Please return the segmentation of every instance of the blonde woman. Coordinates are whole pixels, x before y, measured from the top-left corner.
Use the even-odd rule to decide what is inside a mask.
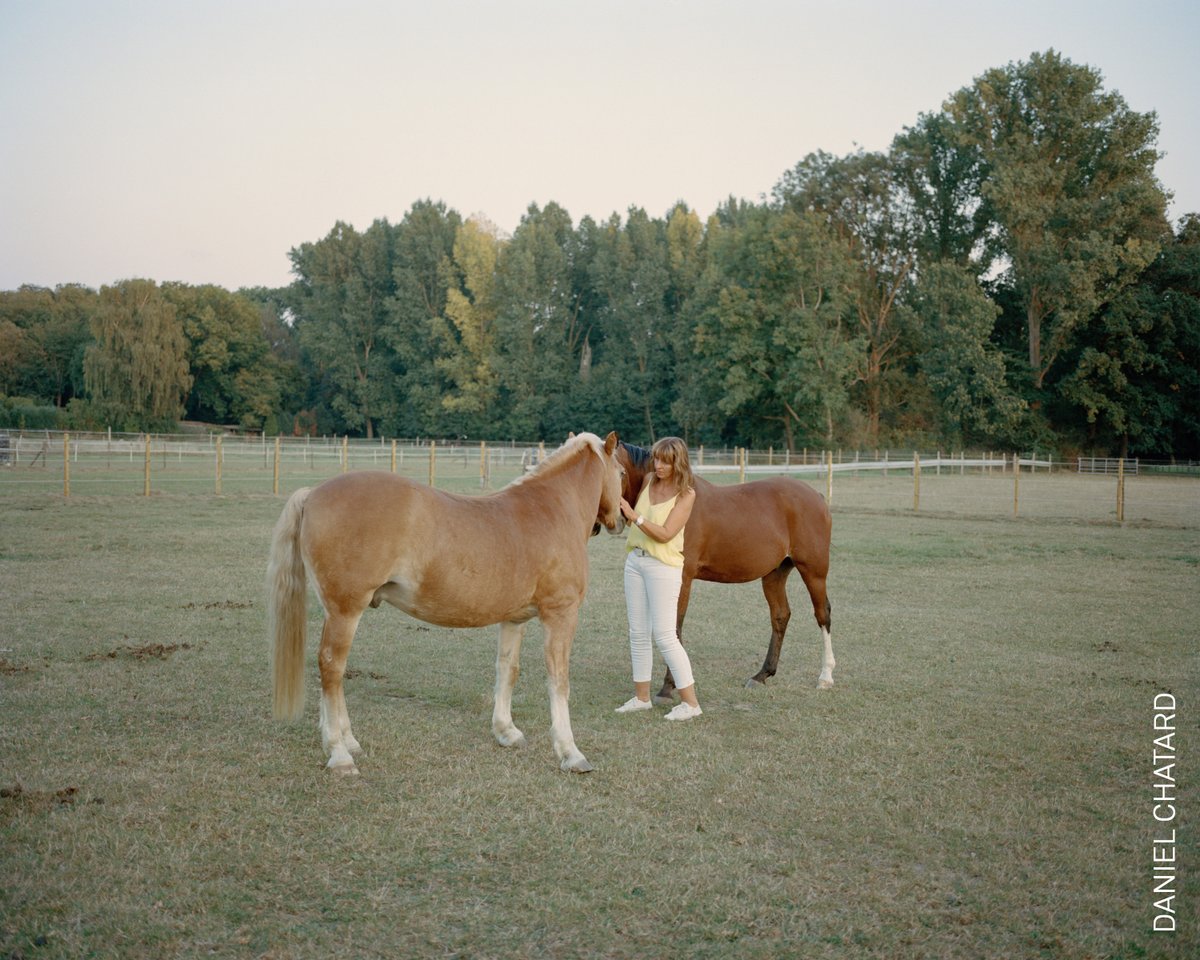
[[[654,641],[675,679],[681,702],[665,715],[668,721],[690,720],[701,715],[688,655],[678,639],[676,621],[677,605],[682,581],[684,530],[693,507],[696,495],[686,445],[680,438],[666,437],[655,443],[651,451],[654,473],[642,489],[635,507],[622,498],[621,511],[629,523],[624,574],[634,690],[634,696],[616,710],[619,714],[651,709],[650,688]]]

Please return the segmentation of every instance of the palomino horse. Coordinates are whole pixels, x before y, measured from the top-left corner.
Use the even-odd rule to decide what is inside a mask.
[[[386,601],[418,619],[446,627],[474,627],[500,623],[492,729],[501,746],[522,746],[526,740],[511,717],[511,694],[519,672],[519,652],[527,621],[537,615],[544,627],[553,745],[563,770],[585,772],[592,769],[574,742],[569,715],[569,655],[588,578],[587,540],[603,525],[614,535],[625,527],[620,511],[621,469],[614,453],[618,438],[611,432],[604,442],[592,433],[573,437],[542,464],[492,496],[456,496],[383,472],[351,472],[291,495],[274,530],[267,578],[268,582],[275,717],[297,720],[303,707],[307,574],[311,576],[325,614],[318,658],[321,681],[320,726],[329,769],[339,774],[357,774],[353,755],[361,750],[352,732],[343,691],[343,676],[354,633],[365,610]]]
[[[791,613],[785,583],[793,567],[798,570],[807,588],[825,645],[818,687],[832,688],[835,663],[831,642],[831,607],[826,591],[831,534],[831,515],[823,497],[808,485],[793,478],[776,477],[733,486],[719,486],[695,476],[696,499],[684,534],[684,566],[677,612],[677,628],[681,637],[693,579],[724,583],[740,583],[760,579],[769,606],[772,631],[765,662],[746,685],[762,684],[776,673],[781,647]],[[635,504],[646,476],[654,471],[649,450],[622,442],[616,453],[625,470],[623,496]],[[670,700],[675,688],[669,669],[655,700]]]

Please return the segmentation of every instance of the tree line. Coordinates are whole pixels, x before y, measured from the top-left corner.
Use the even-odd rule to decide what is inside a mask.
[[[294,280],[287,288],[243,290],[129,279],[95,290],[76,285],[0,292],[0,424],[169,430],[181,417],[268,432],[560,441],[571,429],[609,430],[643,442],[674,432],[694,443],[789,447],[976,446],[1156,456],[1200,456],[1200,216],[1167,220],[1168,194],[1155,177],[1157,117],[1133,111],[1095,70],[1050,51],[986,72],[897,135],[888,151],[809,155],[790,168],[758,203],[731,197],[704,221],[682,201],[660,218],[639,210],[577,223],[556,203],[530,206],[511,237],[430,199],[415,202],[398,224],[379,218],[362,232],[345,223],[289,251]]]

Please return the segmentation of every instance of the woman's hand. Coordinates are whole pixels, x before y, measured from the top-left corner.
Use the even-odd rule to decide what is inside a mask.
[[[633,522],[636,518],[637,515],[635,510],[630,505],[626,499],[622,496],[620,509],[622,514],[628,522]]]

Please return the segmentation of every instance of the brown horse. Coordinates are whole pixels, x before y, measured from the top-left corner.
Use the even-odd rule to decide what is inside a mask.
[[[492,729],[501,746],[522,746],[526,738],[511,720],[511,694],[519,672],[519,653],[526,623],[536,615],[543,623],[554,748],[563,770],[585,772],[592,769],[574,742],[569,715],[569,655],[588,578],[587,541],[602,525],[615,535],[625,527],[620,511],[621,469],[615,455],[616,433],[602,441],[592,433],[573,437],[542,464],[492,496],[458,496],[382,472],[348,473],[291,495],[274,530],[267,577],[274,689],[274,716],[297,720],[303,708],[307,571],[325,612],[318,658],[321,681],[320,726],[330,771],[357,774],[353,755],[361,749],[352,732],[343,691],[343,676],[354,633],[365,610],[386,601],[418,619],[446,627],[474,627],[500,623]]]
[[[685,529],[683,576],[677,611],[677,627],[681,639],[693,579],[724,583],[743,583],[760,578],[770,612],[772,632],[764,664],[746,685],[762,684],[776,673],[783,639],[791,614],[785,584],[793,567],[799,571],[808,591],[825,646],[818,687],[832,688],[835,663],[831,642],[831,606],[826,593],[831,534],[831,515],[823,497],[806,484],[790,477],[775,477],[733,486],[717,486],[697,476],[695,504]],[[623,496],[631,503],[635,503],[647,474],[654,472],[649,450],[622,442],[616,454],[625,470]],[[668,669],[656,701],[672,700],[675,683]]]

